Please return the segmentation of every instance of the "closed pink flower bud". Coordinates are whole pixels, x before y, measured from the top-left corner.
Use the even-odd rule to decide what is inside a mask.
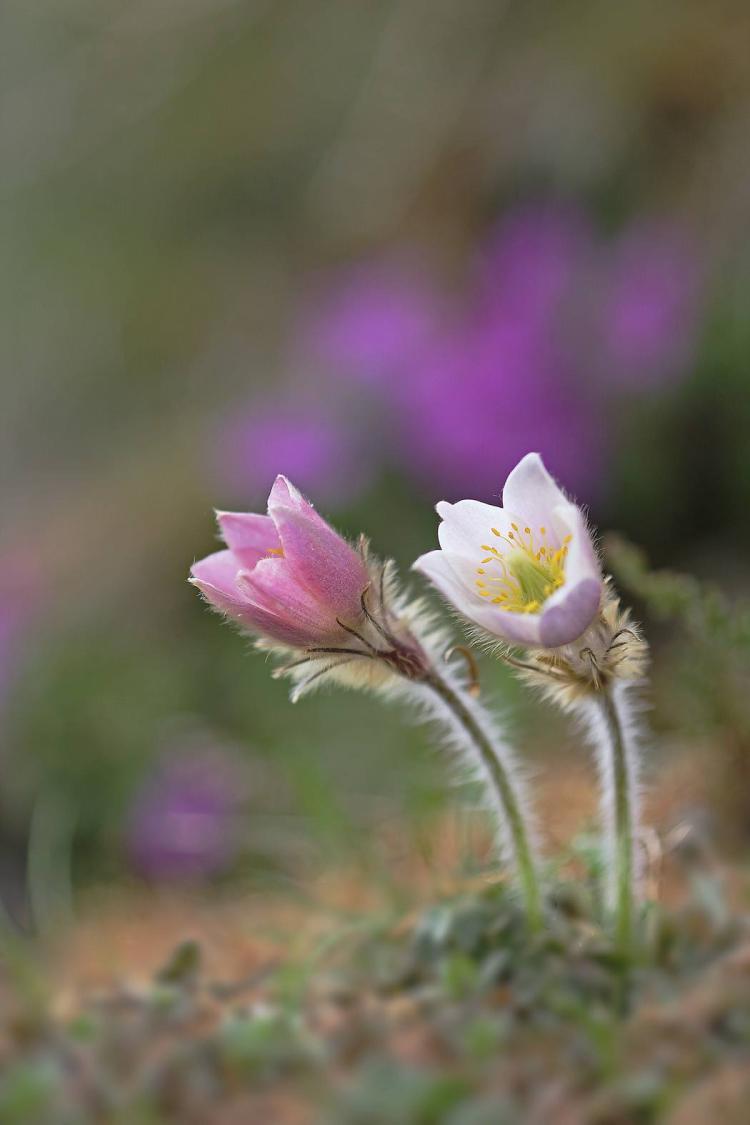
[[[354,628],[363,616],[362,595],[370,579],[363,558],[321,518],[311,505],[284,476],[278,476],[268,499],[268,514],[217,512],[218,521],[227,548],[193,564],[190,580],[217,610],[264,638],[286,646],[303,648],[340,643],[349,635],[339,622]]]
[[[511,472],[503,490],[503,508],[467,499],[454,504],[440,502],[436,508],[443,521],[438,532],[441,549],[422,556],[414,565],[431,580],[459,612],[490,633],[513,645],[556,648],[574,641],[584,633],[600,610],[603,582],[597,555],[582,511],[566,497],[545,468],[538,454],[527,454]]]

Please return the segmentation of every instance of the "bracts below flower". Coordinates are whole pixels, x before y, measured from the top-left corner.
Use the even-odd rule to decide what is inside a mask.
[[[361,536],[356,550],[337,534],[284,477],[278,477],[269,496],[268,515],[220,512],[217,519],[228,548],[193,565],[191,579],[212,606],[255,635],[257,648],[273,652],[283,661],[273,674],[293,680],[292,701],[327,681],[407,698],[449,729],[452,742],[481,778],[517,870],[530,925],[535,929],[541,921],[541,901],[525,794],[509,750],[492,726],[484,709],[442,659],[448,640],[435,630],[421,603],[409,603],[398,589],[392,564],[379,562],[370,555],[366,539]]]

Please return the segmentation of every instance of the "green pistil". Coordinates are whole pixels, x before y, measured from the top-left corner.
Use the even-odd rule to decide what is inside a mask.
[[[524,604],[535,603],[542,604],[549,595],[554,584],[554,580],[550,572],[524,552],[517,551],[506,557],[508,569],[518,583]]]

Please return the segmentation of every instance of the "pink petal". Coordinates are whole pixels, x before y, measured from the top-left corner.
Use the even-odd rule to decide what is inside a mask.
[[[275,481],[268,498],[268,507],[269,515],[273,518],[274,512],[283,509],[289,510],[309,519],[311,523],[328,527],[327,523],[317,512],[313,506],[285,476],[279,474]]]
[[[210,604],[236,621],[255,632],[291,646],[307,646],[315,642],[307,632],[293,627],[276,614],[263,607],[253,604],[237,583],[239,569],[237,557],[232,552],[228,550],[218,552],[194,564],[191,570],[191,583],[197,587]]]
[[[251,570],[261,559],[268,558],[270,553],[281,554],[280,540],[274,524],[270,517],[252,513],[216,512],[217,519],[224,540],[234,553],[238,561],[238,568]]]
[[[226,601],[232,604],[242,604],[243,600],[238,589],[236,580],[240,566],[233,552],[227,549],[212,554],[192,565],[191,575],[197,585],[201,588],[205,585]]]
[[[254,604],[278,617],[288,628],[305,634],[309,638],[307,644],[322,644],[333,636],[340,636],[342,631],[335,621],[335,616],[316,600],[306,587],[300,585],[286,559],[268,559],[260,562],[252,571],[239,573],[239,586]]]
[[[250,548],[265,553],[281,546],[273,520],[269,516],[251,513],[217,511],[216,515],[222,535],[228,547],[234,550],[245,548]]]
[[[360,556],[329,526],[285,479],[279,477],[269,499],[269,512],[278,530],[285,556],[296,580],[305,586],[333,617],[340,617],[350,621],[358,621],[361,616],[361,595],[369,581],[367,570]]]

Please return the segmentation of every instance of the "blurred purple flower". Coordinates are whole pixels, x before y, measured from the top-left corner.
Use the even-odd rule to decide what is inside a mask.
[[[599,241],[584,211],[559,201],[526,204],[508,213],[478,250],[462,301],[450,300],[437,282],[396,262],[375,261],[349,271],[308,316],[300,335],[307,357],[350,379],[349,387],[377,390],[386,424],[379,445],[427,485],[449,497],[496,494],[504,475],[529,448],[540,450],[556,477],[591,500],[591,480],[606,488],[602,456],[612,415],[605,405],[612,374],[624,385],[646,387],[679,374],[688,359],[696,325],[700,279],[695,258],[675,227],[638,222],[613,246]]]
[[[669,381],[680,375],[688,365],[697,327],[701,278],[700,264],[684,235],[675,227],[642,222],[635,225],[622,236],[613,253],[601,308],[601,333],[602,363],[623,385],[645,388]]]
[[[592,258],[593,238],[588,222],[578,209],[556,204],[525,206],[504,219],[479,253],[463,309],[449,303],[436,284],[396,263],[368,263],[349,273],[308,322],[302,338],[315,358],[380,390],[396,424],[399,461],[432,487],[448,495],[495,495],[505,475],[529,448],[541,449],[552,470],[571,487],[587,484],[598,458],[599,428],[592,424],[592,408],[571,373],[576,369],[568,357],[569,307],[576,295],[576,285]]]
[[[281,466],[307,492],[314,493],[324,505],[339,506],[356,496],[369,483],[371,464],[364,441],[359,440],[354,423],[316,409],[265,403],[249,409],[226,422],[218,442],[219,475],[224,486],[249,503],[265,497]]]
[[[346,376],[363,384],[378,385],[388,382],[406,370],[417,352],[433,334],[439,322],[442,310],[436,291],[422,272],[399,262],[377,261],[363,264],[347,271],[336,284],[314,302],[304,319],[300,335],[301,353],[341,376]]]
[[[137,794],[130,811],[126,828],[126,849],[133,867],[140,875],[157,880],[197,879],[218,873],[227,867],[234,857],[237,849],[236,820],[242,795],[237,764],[218,751],[192,751],[167,756],[147,779]]]
[[[402,390],[401,407],[404,459],[415,474],[450,499],[469,494],[485,500],[498,495],[504,477],[529,449],[539,450],[552,471],[564,485],[591,500],[591,482],[600,466],[602,426],[595,407],[551,341],[536,332],[533,317],[530,324],[510,316],[471,320],[426,351]]]
[[[585,215],[576,207],[553,203],[527,205],[513,212],[491,233],[478,258],[478,277],[481,297],[490,309],[496,309],[504,316],[509,314],[521,316],[526,323],[535,319],[543,329],[557,315],[563,302],[570,297],[592,260],[593,238],[591,227]]]

